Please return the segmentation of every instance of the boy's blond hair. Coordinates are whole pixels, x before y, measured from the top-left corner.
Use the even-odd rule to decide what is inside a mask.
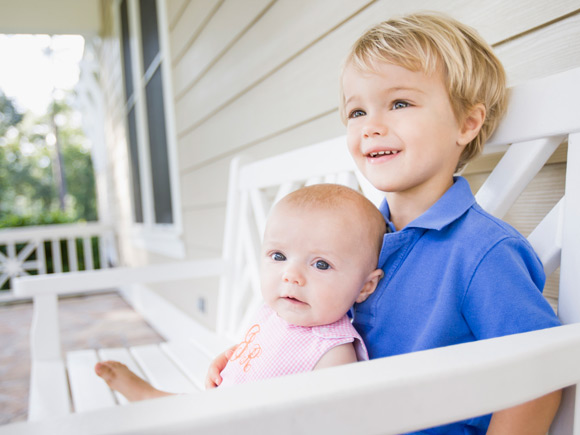
[[[430,75],[441,69],[444,81],[456,119],[461,123],[476,104],[482,103],[486,110],[486,119],[479,133],[465,148],[459,159],[457,170],[463,168],[465,164],[481,152],[483,145],[496,128],[507,107],[506,75],[502,65],[489,46],[473,28],[467,26],[448,16],[437,13],[418,13],[385,21],[371,28],[356,41],[345,61],[345,66],[350,65],[362,71],[375,71],[377,63],[385,62]],[[341,118],[346,122],[344,94],[341,88],[340,110]]]

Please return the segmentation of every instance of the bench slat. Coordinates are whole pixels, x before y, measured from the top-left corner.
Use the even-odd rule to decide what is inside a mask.
[[[158,345],[146,345],[133,347],[129,350],[140,366],[152,385],[156,388],[171,393],[191,393],[197,391],[193,384],[183,373],[178,367],[161,349]]]
[[[105,382],[94,373],[94,366],[99,361],[98,356],[95,350],[88,350],[75,351],[67,353],[67,365],[74,408],[76,412],[82,412],[94,410],[115,405],[116,401],[112,392]]]
[[[212,359],[198,347],[191,342],[181,342],[174,341],[161,344],[161,348],[189,378],[199,390],[203,391],[205,388],[204,381],[210,363]]]
[[[100,361],[105,361],[109,360],[121,362],[137,375],[143,379],[148,381],[148,379],[127,348],[109,348],[99,350],[98,354]],[[115,391],[114,392],[115,396],[119,404],[125,405],[129,402],[123,395]]]

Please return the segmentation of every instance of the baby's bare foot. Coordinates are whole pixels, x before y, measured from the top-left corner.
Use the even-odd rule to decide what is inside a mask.
[[[120,393],[130,401],[137,401],[166,396],[170,394],[156,389],[144,380],[131,371],[128,367],[121,363],[116,361],[99,362],[95,366],[95,373],[99,376],[107,383],[110,388]]]

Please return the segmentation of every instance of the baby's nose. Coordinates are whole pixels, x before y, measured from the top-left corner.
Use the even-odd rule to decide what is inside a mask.
[[[302,274],[297,271],[297,270],[289,268],[285,272],[282,277],[284,282],[287,283],[300,286],[304,286],[305,280]]]

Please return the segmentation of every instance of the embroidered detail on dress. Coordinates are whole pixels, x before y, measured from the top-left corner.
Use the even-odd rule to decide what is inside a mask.
[[[260,332],[260,326],[257,324],[253,324],[249,329],[243,341],[236,349],[228,361],[234,361],[239,359],[239,364],[243,366],[243,371],[248,372],[251,368],[251,364],[252,359],[258,358],[262,352],[261,346],[258,344],[253,345],[249,350],[251,344],[255,339],[257,334]]]

